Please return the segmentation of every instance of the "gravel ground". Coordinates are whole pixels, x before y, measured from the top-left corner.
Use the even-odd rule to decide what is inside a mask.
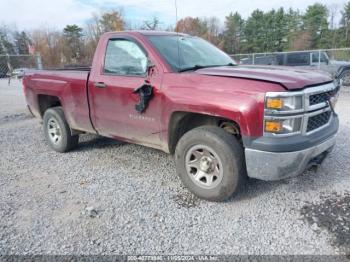
[[[175,173],[173,157],[162,152],[137,145],[127,144],[91,135],[82,136],[79,148],[67,154],[60,154],[51,150],[45,142],[41,126],[38,121],[27,114],[20,84],[15,82],[8,86],[4,80],[0,83],[0,254],[210,254],[214,255],[225,254],[320,254],[329,255],[350,253],[349,237],[350,206],[349,199],[350,177],[350,92],[343,90],[337,108],[341,121],[338,144],[333,152],[317,170],[309,171],[299,177],[277,182],[250,181],[246,191],[236,198],[224,203],[211,203],[197,199],[182,186]]]

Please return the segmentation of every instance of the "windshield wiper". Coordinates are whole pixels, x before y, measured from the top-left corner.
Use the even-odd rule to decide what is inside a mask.
[[[194,66],[183,68],[178,70],[178,72],[182,72],[201,69],[208,67],[212,67],[210,66],[198,65],[194,65]]]
[[[197,70],[205,68],[215,67],[226,66],[236,66],[236,64],[230,63],[223,65],[196,65],[189,67],[183,68],[178,70],[178,72],[184,72],[188,71]]]

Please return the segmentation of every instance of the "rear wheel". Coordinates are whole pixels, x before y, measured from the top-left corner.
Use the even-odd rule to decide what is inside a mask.
[[[64,113],[61,107],[54,107],[46,110],[43,118],[44,131],[46,139],[49,144],[51,148],[58,152],[65,152],[69,151],[75,147],[76,147],[78,143],[79,137],[78,135],[71,135],[71,131],[69,126],[65,118]]]
[[[218,127],[199,127],[188,132],[181,138],[177,145],[175,155],[177,172],[182,181],[190,191],[199,197],[211,201],[222,201],[230,197],[240,189],[242,188],[246,178],[245,164],[243,150],[242,146],[238,142],[235,137]]]

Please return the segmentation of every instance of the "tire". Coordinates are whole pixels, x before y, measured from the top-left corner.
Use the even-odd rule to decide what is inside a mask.
[[[185,186],[194,194],[200,198],[210,201],[223,201],[229,198],[243,188],[247,177],[243,149],[235,137],[218,127],[213,127],[207,126],[193,129],[183,135],[176,146],[175,155],[176,167],[177,173]]]
[[[77,146],[79,139],[79,135],[71,135],[71,131],[69,126],[65,118],[64,113],[61,107],[53,107],[45,111],[43,119],[43,124],[45,136],[48,143],[52,149],[56,151],[61,153],[70,151]]]

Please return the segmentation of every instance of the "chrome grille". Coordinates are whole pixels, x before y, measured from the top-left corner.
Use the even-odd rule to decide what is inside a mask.
[[[328,101],[331,96],[332,91],[328,91],[330,92],[326,92],[312,95],[309,97],[309,103],[310,105],[314,105]]]
[[[264,136],[268,136],[272,137],[277,136],[291,136],[299,134],[304,135],[308,135],[323,128],[327,127],[332,119],[333,112],[331,106],[331,102],[335,102],[341,86],[336,86],[333,82],[306,88],[300,91],[286,92],[267,92],[265,97],[291,97],[302,96],[303,109],[284,111],[270,110],[265,108],[264,113],[264,118],[282,121],[291,118],[302,118],[302,124],[299,132],[288,133],[284,134],[270,133],[264,131]]]
[[[311,106],[315,105],[329,101],[330,98],[336,95],[339,90],[339,87],[336,88],[332,90],[320,93],[310,95],[309,98],[309,105]]]
[[[320,114],[310,117],[309,117],[307,125],[307,132],[310,132],[325,125],[329,122],[332,113],[331,111],[327,111]]]

